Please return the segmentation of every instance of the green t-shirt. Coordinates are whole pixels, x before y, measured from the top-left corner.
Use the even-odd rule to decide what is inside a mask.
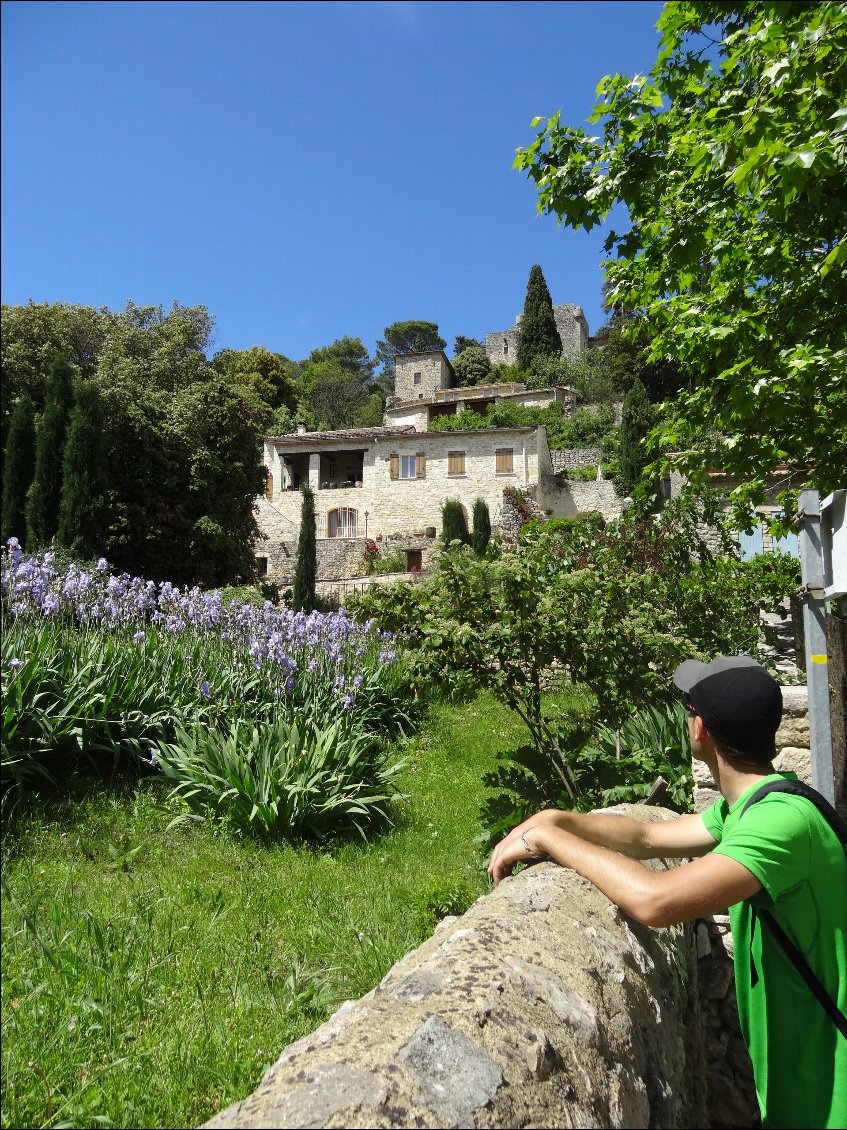
[[[751,1056],[764,1127],[847,1128],[847,1042],[803,980],[763,919],[753,917],[752,907],[768,908],[842,1011],[847,1013],[847,857],[840,841],[811,801],[785,793],[769,793],[741,816],[746,800],[765,782],[781,778],[797,780],[794,773],[767,776],[740,796],[731,807],[723,798],[701,814],[706,828],[719,842],[714,851],[738,861],[758,879],[764,888],[751,898],[729,908],[735,955],[736,989],[742,1031]]]

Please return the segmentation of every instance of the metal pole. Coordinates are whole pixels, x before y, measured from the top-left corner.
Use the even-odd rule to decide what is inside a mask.
[[[807,490],[799,494],[799,541],[804,603],[805,648],[810,734],[812,785],[833,804],[835,803],[829,692],[828,666],[820,525],[819,495],[817,491]]]

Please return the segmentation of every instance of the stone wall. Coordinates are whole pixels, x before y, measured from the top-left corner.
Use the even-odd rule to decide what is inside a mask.
[[[429,941],[398,963],[370,994],[344,1005],[324,1026],[285,1050],[251,1096],[213,1117],[207,1127],[699,1127],[707,1125],[692,932],[689,927],[653,930],[632,923],[586,880],[550,864],[540,864],[503,883],[459,919],[447,919]],[[627,805],[625,811],[645,819],[668,819],[663,810]]]
[[[589,328],[582,308],[574,304],[566,303],[553,306],[553,312],[562,345],[562,355],[567,356],[574,356],[588,347],[589,337]],[[507,365],[516,364],[520,339],[520,327],[523,315],[519,314],[510,329],[486,334],[484,342],[484,349],[493,365]]]
[[[593,511],[599,511],[607,521],[621,516],[625,507],[623,499],[619,497],[612,482],[606,481],[574,481],[551,477],[540,484],[538,494],[538,504],[554,518],[572,518],[578,514]]]
[[[601,452],[599,446],[573,449],[559,450],[551,450],[551,459],[554,473],[558,474],[566,469],[600,465],[601,460]]]
[[[452,368],[445,354],[439,351],[428,352],[397,356],[395,364],[395,396],[402,401],[408,401],[432,395],[436,391],[450,387],[453,382],[453,373]],[[416,383],[416,373],[419,377]]]

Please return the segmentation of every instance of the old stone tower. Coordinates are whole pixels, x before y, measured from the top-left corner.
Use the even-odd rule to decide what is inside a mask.
[[[588,347],[589,329],[582,307],[567,303],[553,306],[553,312],[563,347],[562,356],[574,356]],[[484,348],[493,365],[510,365],[516,363],[520,338],[520,325],[523,315],[517,315],[515,323],[510,329],[486,334]]]

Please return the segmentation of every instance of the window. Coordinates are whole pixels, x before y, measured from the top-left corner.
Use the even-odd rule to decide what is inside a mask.
[[[355,508],[341,507],[328,512],[327,520],[328,537],[333,538],[358,537],[358,513]]]
[[[391,480],[404,479],[424,479],[426,475],[426,460],[424,451],[413,455],[401,455],[393,452],[389,457],[389,470]]]
[[[448,476],[465,476],[465,451],[453,451],[448,453]]]
[[[422,372],[414,372],[413,377],[413,381],[414,385],[420,385],[422,380]]]
[[[509,350],[508,339],[504,338],[503,341],[503,354],[508,355]]]
[[[268,572],[268,557],[257,557],[257,573],[259,577],[267,576]]]
[[[513,473],[513,449],[496,449],[495,453],[496,465],[496,474],[509,474]]]

